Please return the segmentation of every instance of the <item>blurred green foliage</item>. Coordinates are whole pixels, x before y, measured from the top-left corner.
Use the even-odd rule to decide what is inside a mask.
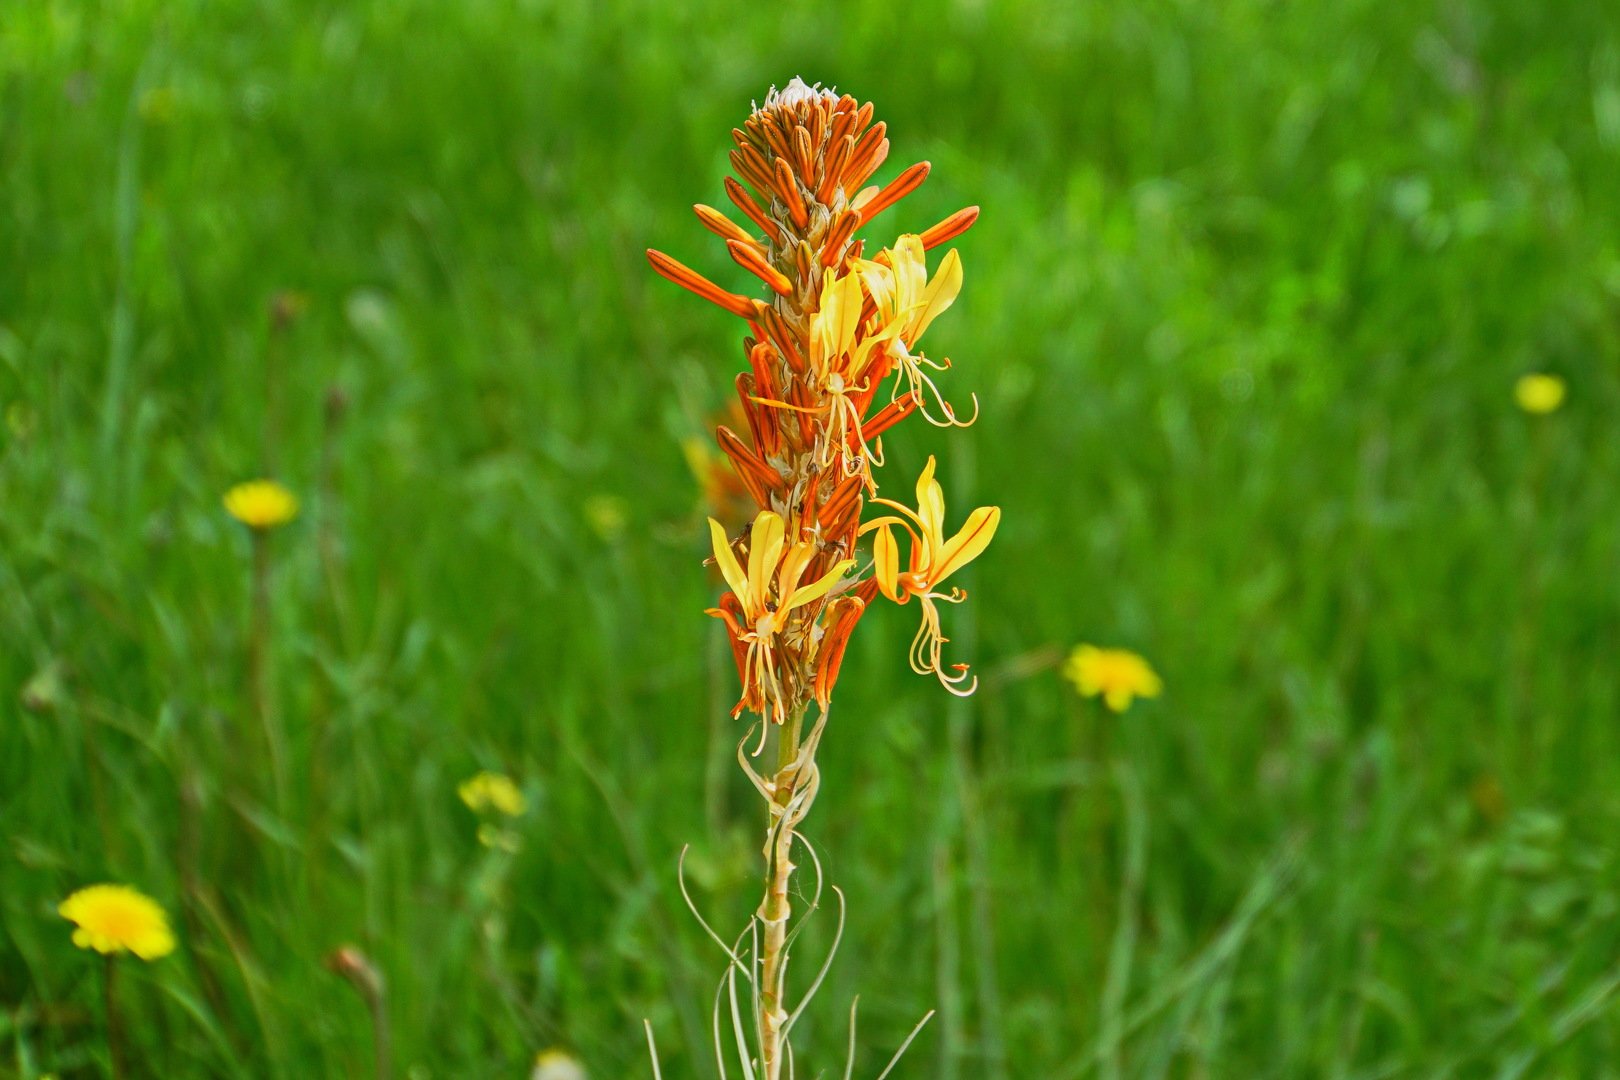
[[[655,245],[737,289],[746,281],[686,208],[720,201],[729,130],[770,85],[801,73],[875,102],[895,145],[882,179],[924,157],[935,172],[877,235],[979,203],[962,298],[929,336],[957,360],[946,389],[984,407],[966,433],[905,426],[886,440],[899,489],[937,451],[954,512],[999,502],[1005,521],[951,629],[985,683],[965,705],[904,670],[912,610],[867,618],[845,664],[811,834],[852,904],[843,955],[802,1029],[801,1062],[840,1060],[847,1002],[862,994],[862,1075],[873,1075],[925,1008],[941,1009],[897,1077],[1602,1076],[1620,1059],[1620,573],[1620,14],[1610,6],[1479,0],[733,5],[394,0],[351,3],[36,0],[0,15],[0,1075],[96,1076],[103,1062],[95,959],[72,949],[54,903],[91,880],[132,882],[175,914],[182,953],[127,975],[124,996],[140,1071],[166,1077],[363,1075],[371,1066],[365,1003],[321,959],[351,942],[385,975],[403,1076],[521,1076],[541,1046],[574,1046],[597,1077],[649,1076],[639,1021],[652,1018],[670,1077],[706,1076],[708,1006],[722,962],[682,906],[673,868],[685,843],[696,897],[718,926],[740,925],[753,901],[760,828],[733,766],[732,673],[712,623],[695,491],[678,447],[723,400],[741,360],[738,324],[652,276],[641,250]],[[266,472],[300,492],[305,514],[273,537],[270,699],[287,737],[283,791],[272,785],[249,677],[251,541],[219,505],[228,485]],[[1137,648],[1165,676],[1166,695],[1115,719],[1059,681],[1055,663],[1078,640]],[[455,790],[483,767],[516,777],[530,806],[490,848]],[[1570,399],[1551,417],[1522,415],[1511,387],[1528,370],[1564,376]]]

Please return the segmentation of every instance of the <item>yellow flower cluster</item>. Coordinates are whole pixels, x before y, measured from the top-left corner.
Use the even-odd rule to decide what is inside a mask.
[[[463,803],[475,813],[493,812],[510,817],[520,817],[526,810],[527,800],[514,781],[502,774],[485,771],[478,773],[458,785],[458,794]]]

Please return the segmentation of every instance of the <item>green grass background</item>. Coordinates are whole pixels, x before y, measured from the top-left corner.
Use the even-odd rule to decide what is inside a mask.
[[[851,904],[842,955],[799,1033],[803,1075],[840,1075],[848,1001],[862,996],[860,1076],[872,1077],[925,1009],[940,1009],[896,1077],[1595,1077],[1620,1075],[1620,255],[1620,15],[1602,5],[1480,0],[732,5],[395,0],[349,3],[28,0],[0,6],[0,1076],[102,1076],[98,962],[71,947],[55,902],[97,879],[135,883],[171,911],[184,944],[172,958],[122,971],[138,1076],[362,1076],[372,1068],[365,1006],[321,958],[352,942],[386,975],[399,1076],[519,1077],[542,1046],[572,1047],[598,1078],[649,1076],[640,1020],[652,1019],[669,1078],[715,1075],[704,1040],[720,958],[682,906],[674,866],[686,843],[694,896],[719,927],[740,926],[757,897],[759,815],[731,760],[733,673],[716,635],[695,488],[679,452],[740,369],[739,323],[653,277],[641,251],[663,248],[736,289],[747,283],[687,207],[720,202],[729,130],[769,86],[801,73],[875,102],[895,145],[881,178],[926,157],[934,174],[875,234],[917,229],[974,202],[963,297],[929,334],[956,362],[947,389],[984,407],[967,432],[908,425],[887,438],[893,491],[938,452],[953,517],[996,502],[1005,521],[950,629],[985,681],[966,704],[904,669],[914,608],[866,618],[843,671],[810,833]],[[277,796],[247,685],[251,544],[219,504],[229,484],[269,471],[300,493],[304,514],[274,538],[273,694],[291,746]],[[1054,665],[1079,640],[1138,649],[1163,673],[1166,693],[1117,719],[1074,695]],[[480,767],[508,771],[530,795],[515,855],[482,846],[455,784]],[[1514,379],[1540,369],[1569,380],[1566,408],[1538,419],[1514,407]],[[308,302],[284,334],[271,331],[270,303],[284,289]],[[833,920],[824,912],[795,968],[802,989]]]

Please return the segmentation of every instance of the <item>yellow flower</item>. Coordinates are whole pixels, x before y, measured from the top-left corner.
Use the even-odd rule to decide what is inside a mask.
[[[235,485],[225,495],[223,501],[228,512],[239,521],[256,530],[265,531],[286,524],[298,514],[298,500],[288,489],[273,480],[257,480]]]
[[[1117,713],[1125,711],[1136,697],[1154,698],[1162,692],[1162,681],[1143,657],[1124,649],[1101,649],[1084,643],[1071,651],[1062,673],[1073,682],[1080,693],[1089,697],[1101,694],[1108,708]]]
[[[840,276],[834,269],[826,269],[818,308],[810,319],[811,362],[821,383],[828,384],[836,375],[838,389],[852,388],[863,372],[880,337],[862,337],[862,318],[865,301],[861,286],[861,277],[852,272]]]
[[[710,517],[711,542],[715,560],[735,599],[735,611],[727,611],[724,597],[721,606],[707,612],[725,621],[735,647],[745,647],[741,667],[746,673],[745,699],[770,703],[773,719],[780,724],[786,717],[786,698],[776,671],[774,647],[778,633],[785,629],[793,611],[825,596],[857,561],[853,559],[840,560],[813,582],[802,584],[801,579],[818,554],[818,544],[805,541],[786,542],[786,526],[781,516],[769,510],[758,513],[748,533],[748,564],[746,572],[736,556],[724,526]]]
[[[1537,415],[1544,415],[1556,411],[1562,404],[1566,395],[1566,383],[1560,376],[1541,373],[1523,375],[1516,383],[1515,396],[1518,404],[1525,412]]]
[[[57,907],[60,914],[78,927],[72,934],[73,945],[108,955],[129,951],[144,960],[154,960],[172,953],[176,944],[164,911],[156,902],[134,889],[123,885],[97,884],[75,891]]]
[[[552,1048],[542,1052],[537,1056],[530,1080],[586,1080],[586,1073],[580,1061],[572,1055],[563,1050]]]
[[[962,690],[955,689],[968,676],[966,664],[953,665],[958,674],[948,677],[941,666],[941,646],[949,640],[942,633],[936,601],[957,603],[966,598],[966,592],[956,587],[946,594],[936,589],[949,576],[984,552],[999,526],[1000,508],[995,506],[975,508],[962,528],[948,540],[944,536],[944,505],[942,488],[934,478],[935,460],[931,455],[917,483],[918,511],[879,497],[873,501],[899,510],[904,517],[887,516],[862,525],[860,532],[877,531],[874,540],[874,575],[883,594],[902,605],[914,595],[920,599],[924,618],[911,647],[911,666],[918,674],[934,673],[952,693],[971,694],[978,680]],[[903,573],[899,570],[898,545],[891,529],[896,524],[906,529],[911,538],[909,569]]]
[[[931,281],[928,276],[923,244],[919,235],[907,234],[900,237],[893,248],[880,253],[877,261],[861,260],[856,264],[886,328],[907,349],[913,348],[934,319],[953,304],[959,294],[963,278],[960,257],[955,250],[948,251]]]
[[[517,817],[524,813],[527,805],[525,796],[514,782],[505,775],[485,771],[478,773],[458,786],[458,797],[474,812],[494,811],[509,817]]]
[[[936,362],[912,351],[932,321],[953,304],[962,287],[963,275],[960,258],[955,249],[947,253],[931,281],[928,276],[922,238],[909,234],[900,237],[893,248],[880,252],[876,261],[858,260],[856,265],[878,315],[879,338],[886,341],[897,373],[894,397],[901,397],[901,383],[918,400],[925,418],[940,426],[966,426],[974,420],[958,421],[954,412],[923,367],[945,371],[950,361]],[[943,414],[943,420],[932,417],[925,403],[929,394]]]

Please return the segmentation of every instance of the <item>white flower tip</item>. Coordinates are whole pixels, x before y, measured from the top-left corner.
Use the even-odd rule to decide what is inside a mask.
[[[812,85],[806,84],[802,78],[795,76],[780,92],[773,83],[763,106],[754,105],[755,113],[778,108],[793,108],[819,98],[837,99],[837,94],[833,88],[823,88],[819,82]]]

